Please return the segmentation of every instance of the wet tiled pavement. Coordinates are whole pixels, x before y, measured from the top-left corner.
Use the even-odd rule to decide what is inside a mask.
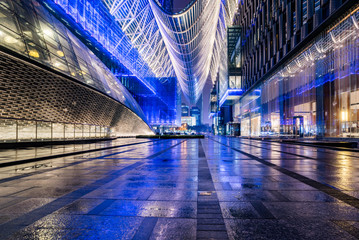
[[[307,146],[300,146],[235,138],[214,137],[209,139],[153,140],[122,139],[115,143],[116,148],[80,154],[21,165],[0,168],[0,239],[270,239],[355,239],[359,237],[359,153],[346,151],[337,151]],[[20,153],[23,157],[33,155],[25,149]]]
[[[104,148],[109,148],[126,144],[133,144],[147,141],[145,140],[138,141],[138,139],[130,138],[122,138],[114,140],[106,141],[101,141],[93,143],[79,144],[55,145],[50,145],[42,147],[27,147],[16,149],[0,149],[0,164],[5,163],[37,158],[59,155],[69,154],[75,152],[94,150]]]

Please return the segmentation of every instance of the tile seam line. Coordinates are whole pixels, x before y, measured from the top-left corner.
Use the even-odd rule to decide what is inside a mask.
[[[249,139],[247,140],[254,141],[259,141],[269,143],[274,143],[290,145],[295,146],[304,146],[314,148],[318,148],[322,150],[342,151],[346,151],[354,153],[358,153],[359,151],[358,149],[352,148],[348,148],[334,147],[322,145],[308,144],[307,144],[304,142],[292,142],[294,143],[288,142],[270,141],[266,140],[254,139]]]
[[[272,150],[271,148],[261,147],[251,144],[247,143],[244,143],[240,141],[235,141],[241,144],[249,146],[258,148],[263,149],[264,149],[276,152],[292,155],[294,156],[306,158],[312,160],[316,160],[315,158],[309,157],[302,155],[297,154],[283,151],[279,150]]]
[[[346,157],[354,158],[359,159],[359,156],[353,155],[351,154],[355,153],[358,153],[359,151],[354,149],[337,149],[330,147],[326,147],[318,145],[308,145],[292,143],[281,142],[277,142],[255,139],[248,139],[250,142],[255,141],[260,142],[269,146],[276,146],[280,147],[281,146],[285,146],[286,148],[290,148],[300,150],[302,149],[299,147],[307,147],[310,149],[316,149],[316,152],[321,153]],[[339,153],[337,153],[342,151],[346,151],[347,153],[348,154]],[[239,138],[235,140],[242,140],[242,138]],[[331,151],[326,151],[326,150],[330,150]]]
[[[331,220],[331,222],[345,231],[354,237],[358,239],[359,239],[359,230],[358,228],[354,226],[349,223],[351,221],[339,220]]]
[[[229,235],[224,221],[225,219],[223,216],[223,212],[220,205],[220,200],[219,202],[218,196],[216,196],[216,200],[213,201],[215,208],[215,209],[220,211],[221,219],[223,220],[223,224],[210,224],[208,225],[219,226],[224,226],[225,230],[213,231],[216,232],[224,232],[226,236],[227,237],[223,239],[229,239]],[[213,190],[217,195],[217,191],[215,187],[211,170],[209,167],[209,165],[207,157],[203,143],[203,139],[199,139],[198,148],[202,153],[203,151],[203,157],[198,157],[201,158],[206,162],[208,172],[211,178],[211,181],[213,185]],[[208,230],[199,230],[197,226],[204,225],[206,224],[200,224],[198,216],[198,214],[207,214],[205,213],[198,213],[200,212],[198,208],[201,203],[204,205],[205,201],[202,202],[197,199],[197,213],[196,217],[197,221],[196,234],[196,239],[202,239],[198,237],[198,233],[201,232],[205,232]],[[198,171],[200,171],[200,165],[199,167],[200,162],[199,161],[201,160],[198,160]],[[198,179],[198,185],[200,181],[200,180],[199,176]],[[199,191],[199,188],[196,190]],[[203,209],[207,209],[206,207]]]
[[[340,149],[333,147],[327,147],[319,145],[300,144],[283,142],[262,140],[258,139],[247,139],[245,140],[249,140],[249,142],[256,141],[269,146],[276,146],[280,147],[281,146],[286,146],[286,148],[296,149],[300,150],[304,149],[299,147],[307,147],[311,149],[316,149],[317,152],[329,154],[333,155],[337,154],[340,156],[348,157],[359,158],[359,156],[352,155],[348,155],[341,153],[337,153],[341,151],[345,151],[352,153],[358,153],[359,151],[354,149]],[[241,140],[239,141],[240,143],[242,139],[246,138],[236,138],[236,140]],[[327,150],[332,150],[330,151],[325,151]]]
[[[98,151],[109,150],[111,149],[124,147],[142,144],[151,142],[162,141],[160,140],[157,140],[153,141],[148,141],[144,142],[127,144],[114,146],[102,148],[88,150],[75,152],[60,154],[56,155],[48,156],[43,157],[26,159],[17,161],[2,163],[0,163],[0,168],[8,167],[13,166],[29,163],[39,161],[47,160],[57,158],[65,157],[82,154],[94,152]]]
[[[236,141],[236,142],[241,144],[246,145],[253,147],[259,148],[261,149],[265,149],[271,151],[282,153],[295,156],[298,157],[306,158],[306,159],[319,161],[318,159],[310,157],[303,155],[293,153],[277,150],[273,150],[269,148],[261,147],[254,145],[246,143],[244,143],[241,141]],[[320,161],[323,162],[332,167],[338,168],[339,166],[334,165],[330,163],[324,162],[326,161]]]
[[[333,152],[345,151],[347,151],[353,153],[358,153],[359,151],[355,149],[339,149],[335,147],[330,147],[319,145],[302,144],[296,143],[281,142],[277,141],[272,141],[256,139],[248,139],[250,142],[253,141],[261,142],[267,145],[272,146],[278,146],[285,145],[289,148],[297,149],[301,149],[300,146],[304,147],[308,147],[314,149],[316,148],[318,153],[319,152],[332,154],[336,154]],[[339,154],[342,156],[352,157],[359,158],[359,156],[351,155]],[[326,150],[331,150],[332,152],[324,151]],[[237,138],[240,139],[245,139],[243,138]]]
[[[264,160],[260,158],[245,152],[230,146],[211,138],[208,138],[211,140],[229,148],[240,153],[252,158],[254,160],[265,165],[274,169],[305,184],[318,190],[329,195],[330,196],[339,200],[357,209],[359,209],[359,199],[358,199],[343,192],[337,189],[333,188],[328,185],[324,183],[319,182],[309,178],[302,175],[286,169],[277,165]]]

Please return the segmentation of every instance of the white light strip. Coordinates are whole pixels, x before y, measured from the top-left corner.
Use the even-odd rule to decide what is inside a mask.
[[[148,65],[156,77],[174,77],[175,75],[173,67],[160,32],[156,23],[148,0],[103,0],[110,12],[115,18],[122,30],[130,40],[135,48],[136,48]]]
[[[173,15],[169,15],[162,10],[155,2],[149,1],[170,56],[175,71],[180,84],[184,93],[192,103],[196,103],[200,97],[206,82],[209,78],[214,82],[219,67],[220,53],[223,49],[224,42],[226,35],[226,24],[228,24],[229,13],[234,7],[236,1],[227,1],[225,7],[222,0],[198,0],[188,9],[180,14]],[[224,18],[226,22],[222,22]]]
[[[196,103],[200,97],[207,80],[215,81],[222,57],[221,52],[223,51],[226,37],[226,27],[233,18],[238,4],[237,0],[198,0],[192,4],[189,8],[179,14],[170,15],[164,12],[154,0],[103,0],[108,8],[132,43],[150,67],[157,77],[166,77],[173,76],[175,72],[184,95],[193,103]]]

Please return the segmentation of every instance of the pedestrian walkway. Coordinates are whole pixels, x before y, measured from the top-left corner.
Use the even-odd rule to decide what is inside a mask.
[[[55,158],[14,166],[0,168],[0,239],[354,239],[359,238],[359,153],[296,145],[235,138],[215,137],[203,139],[150,140],[130,139],[132,146],[119,141],[114,148]]]

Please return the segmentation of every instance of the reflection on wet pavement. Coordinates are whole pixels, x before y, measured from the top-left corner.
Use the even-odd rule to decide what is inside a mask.
[[[358,169],[359,153],[259,141],[235,138],[215,137],[207,139],[167,140],[154,141],[131,139],[122,139],[97,145],[72,146],[73,152],[119,145],[121,147],[57,158],[9,167],[0,168],[0,239],[355,239],[359,237],[359,173]],[[9,161],[49,155],[58,155],[59,151],[50,151],[41,148],[12,151],[8,150],[2,159]],[[125,145],[130,143],[139,143],[136,145]]]
[[[130,144],[142,142],[145,142],[145,140],[140,141],[135,139],[127,138],[122,139],[118,139],[110,141],[101,141],[93,143],[81,144],[56,145],[52,145],[41,147],[27,147],[15,149],[16,150],[10,149],[0,149],[0,163],[4,163],[23,160],[43,157],[47,156],[51,156],[64,154],[85,151],[103,148],[116,146],[126,144]]]

